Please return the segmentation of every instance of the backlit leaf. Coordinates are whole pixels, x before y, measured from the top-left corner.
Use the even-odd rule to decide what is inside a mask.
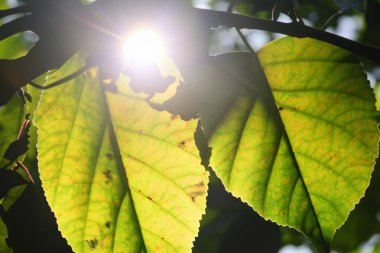
[[[221,116],[210,141],[213,151],[211,164],[227,189],[250,205],[265,218],[287,226],[293,227],[302,232],[325,248],[329,245],[335,232],[345,221],[368,187],[378,148],[378,134],[374,94],[358,61],[348,52],[322,42],[309,39],[300,39],[287,37],[269,44],[262,49],[258,55],[275,101],[265,90],[266,84],[264,80],[244,84],[232,101],[228,110]],[[251,55],[240,56],[240,62],[249,62],[247,58],[252,57],[251,64],[244,67],[256,71],[253,75],[259,76],[258,66]],[[204,118],[212,116],[204,112]]]
[[[41,180],[48,202],[55,214],[61,232],[75,252],[189,252],[199,227],[199,221],[205,210],[208,174],[200,164],[200,159],[193,138],[197,123],[195,120],[184,122],[166,112],[158,112],[152,109],[141,96],[132,92],[128,86],[128,79],[124,77],[117,83],[119,92],[115,93],[106,91],[106,87],[97,78],[96,71],[92,70],[59,87],[43,92],[35,120],[38,130],[38,157]],[[59,70],[51,74],[49,82],[61,78],[74,71],[83,64],[82,57],[76,56]]]

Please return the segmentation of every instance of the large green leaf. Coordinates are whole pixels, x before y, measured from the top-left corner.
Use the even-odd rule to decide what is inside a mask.
[[[346,51],[322,42],[309,39],[300,39],[287,37],[269,44],[262,49],[258,55],[267,80],[256,77],[256,82],[239,79],[245,84],[229,103],[228,107],[219,118],[210,141],[213,151],[211,164],[227,189],[250,205],[265,218],[297,229],[327,249],[337,228],[343,224],[368,187],[378,148],[378,134],[374,95],[358,61]],[[249,63],[242,68],[260,69],[253,56],[247,54],[238,57],[236,62]],[[213,116],[205,112],[204,118]],[[261,76],[259,71],[251,75]],[[215,126],[208,126],[210,132]],[[268,83],[273,95],[269,92]],[[238,88],[238,84],[230,83]]]
[[[193,138],[197,122],[193,120],[186,122],[165,112],[156,112],[138,94],[134,94],[128,87],[128,79],[124,77],[119,81],[117,93],[107,92],[106,87],[97,79],[95,70],[86,73],[60,87],[44,91],[34,120],[38,128],[38,157],[41,180],[48,202],[55,214],[60,230],[75,252],[189,252],[199,227],[199,222],[205,208],[208,174],[200,164],[199,156]],[[84,63],[80,56],[76,56],[59,70],[50,75],[49,82],[72,73]]]

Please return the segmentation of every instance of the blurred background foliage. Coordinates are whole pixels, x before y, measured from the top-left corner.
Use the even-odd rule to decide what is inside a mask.
[[[314,248],[304,236],[294,230],[277,225],[260,217],[247,205],[226,192],[219,179],[212,172],[206,214],[203,218],[199,235],[194,244],[194,253],[232,252],[279,252],[283,253],[298,252],[315,252]],[[25,158],[24,163],[29,169],[36,182],[35,186],[28,183],[26,173],[0,169],[0,252],[12,252],[11,246],[15,252],[71,252],[70,248],[57,230],[56,221],[45,200],[38,176],[36,156],[36,129],[31,127],[30,149]],[[307,25],[320,28],[336,13],[341,10],[342,13],[328,23],[327,30],[348,38],[380,47],[380,0],[299,0],[299,11]],[[380,166],[377,165],[372,177],[371,184],[364,197],[350,215],[348,221],[338,230],[333,243],[333,252],[347,252],[380,253],[380,197],[378,193],[380,188]],[[4,152],[4,147],[16,137],[26,113],[34,108],[40,92],[31,90],[33,102],[29,107],[25,107],[16,95],[9,104],[0,109],[0,151]],[[33,33],[24,32],[13,36],[0,42],[0,59],[14,59],[26,54],[38,39]],[[242,51],[247,50],[238,35],[233,29],[219,28],[213,31],[213,40],[210,50],[211,54],[233,51]],[[235,11],[243,14],[267,19],[271,19],[272,9],[277,0],[240,0],[235,7]],[[268,42],[281,36],[263,31],[243,31],[253,48],[257,50]],[[378,98],[380,90],[380,66],[362,58],[364,68]],[[194,7],[227,10],[230,2],[219,0],[193,0]],[[0,0],[0,10],[19,4],[16,0]],[[278,19],[282,22],[292,22],[284,13]],[[4,19],[1,23],[9,22],[10,19]],[[376,108],[380,109],[379,101]]]

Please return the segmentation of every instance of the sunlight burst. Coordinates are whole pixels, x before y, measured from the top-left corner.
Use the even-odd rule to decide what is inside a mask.
[[[163,40],[160,35],[160,34],[153,30],[145,28],[146,29],[141,29],[133,33],[126,41],[124,45],[124,54],[128,61],[134,62],[145,63],[154,63],[159,64],[165,54],[165,49]]]

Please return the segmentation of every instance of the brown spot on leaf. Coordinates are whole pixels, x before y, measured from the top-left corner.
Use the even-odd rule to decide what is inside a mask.
[[[282,111],[283,109],[283,107],[279,107],[279,111]]]
[[[192,192],[189,194],[193,202],[195,202],[195,199],[196,197],[204,195],[206,193],[203,191],[194,191],[196,192]]]
[[[183,140],[179,142],[178,145],[180,148],[185,148],[186,144],[186,142],[187,141]]]
[[[107,170],[103,171],[103,174],[106,178],[106,184],[108,184],[113,181],[113,177],[111,172],[110,170]]]
[[[111,227],[111,222],[109,221],[108,220],[105,224],[106,227],[109,228]]]
[[[106,153],[106,158],[109,160],[113,160],[113,155],[109,153]]]
[[[201,187],[205,186],[204,182],[202,181],[198,183],[193,186],[199,187]]]
[[[90,248],[90,250],[94,250],[98,244],[98,240],[96,238],[91,240],[86,240],[86,241],[88,244]]]
[[[173,120],[173,121],[177,119],[178,117],[178,115],[171,115],[171,120]]]

